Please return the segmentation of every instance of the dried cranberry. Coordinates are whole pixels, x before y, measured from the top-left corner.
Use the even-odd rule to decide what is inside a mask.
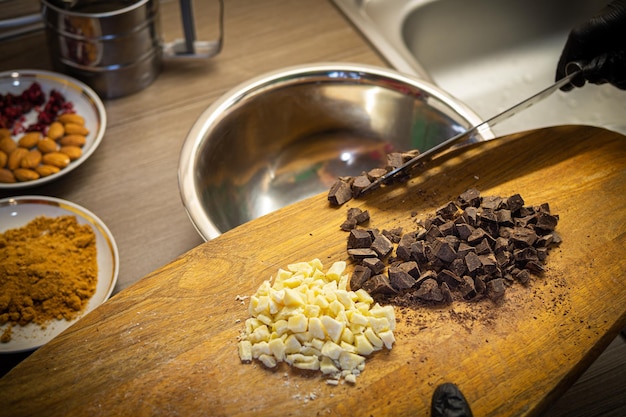
[[[39,131],[44,132],[47,128],[56,118],[62,112],[73,112],[73,103],[67,102],[62,94],[55,90],[51,91],[48,101],[46,103],[46,97],[39,83],[34,82],[25,90],[19,95],[8,93],[4,95],[0,94],[0,128],[5,128],[12,129],[14,135],[18,134],[25,131]],[[25,115],[34,109],[38,113],[37,122],[27,126],[24,125]],[[45,103],[43,109],[40,107]]]

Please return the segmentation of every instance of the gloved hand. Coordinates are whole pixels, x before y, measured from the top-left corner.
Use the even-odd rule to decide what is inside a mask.
[[[578,63],[582,68],[582,76],[576,78],[569,84],[560,89],[567,92],[575,87],[582,87],[586,81],[595,84],[609,83],[620,89],[626,89],[626,0],[615,0],[588,21],[572,29],[561,55],[556,72],[556,81],[572,72],[567,64]]]

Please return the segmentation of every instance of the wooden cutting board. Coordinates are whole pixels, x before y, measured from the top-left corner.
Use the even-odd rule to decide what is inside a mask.
[[[324,193],[246,224],[192,250],[117,295],[35,353],[0,380],[0,415],[258,415],[373,416],[384,415],[427,416],[433,388],[444,381],[456,382],[467,397],[476,416],[535,416],[572,384],[626,324],[626,137],[606,130],[579,126],[561,126],[512,135],[473,146],[464,152],[456,152],[436,168],[402,186],[383,189],[339,208],[329,207]],[[355,384],[326,385],[319,375],[299,372],[284,366],[273,372],[258,364],[242,365],[235,348],[248,308],[236,296],[253,294],[262,282],[289,263],[319,258],[326,265],[346,258],[346,233],[339,230],[349,206],[369,209],[373,228],[410,227],[417,218],[431,212],[472,186],[486,195],[508,196],[519,192],[530,206],[548,202],[560,219],[557,229],[564,242],[550,253],[545,274],[532,280],[530,287],[514,286],[507,290],[505,304],[455,302],[446,308],[395,309],[398,321],[395,348],[372,355]]]

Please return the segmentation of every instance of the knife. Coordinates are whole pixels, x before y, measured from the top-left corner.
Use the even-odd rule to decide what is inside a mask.
[[[581,75],[581,71],[578,67],[577,70],[567,75],[548,87],[485,121],[478,124],[465,131],[450,138],[424,152],[419,154],[399,167],[393,169],[377,179],[361,190],[359,197],[380,187],[383,183],[390,184],[394,177],[407,175],[409,170],[421,162],[431,161],[434,157],[442,154],[456,144],[460,143],[479,131],[493,126],[507,119],[541,101],[563,86],[573,81],[577,76]]]

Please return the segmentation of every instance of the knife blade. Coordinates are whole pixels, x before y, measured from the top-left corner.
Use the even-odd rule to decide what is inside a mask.
[[[478,124],[463,132],[451,137],[443,142],[416,156],[402,165],[388,172],[374,181],[363,189],[358,195],[359,197],[378,188],[384,183],[390,183],[394,177],[407,174],[409,170],[419,163],[430,161],[435,157],[444,153],[455,145],[465,140],[474,134],[482,130],[493,126],[507,119],[541,101],[563,86],[569,83],[582,72],[578,70],[567,75],[553,84],[485,121]]]

